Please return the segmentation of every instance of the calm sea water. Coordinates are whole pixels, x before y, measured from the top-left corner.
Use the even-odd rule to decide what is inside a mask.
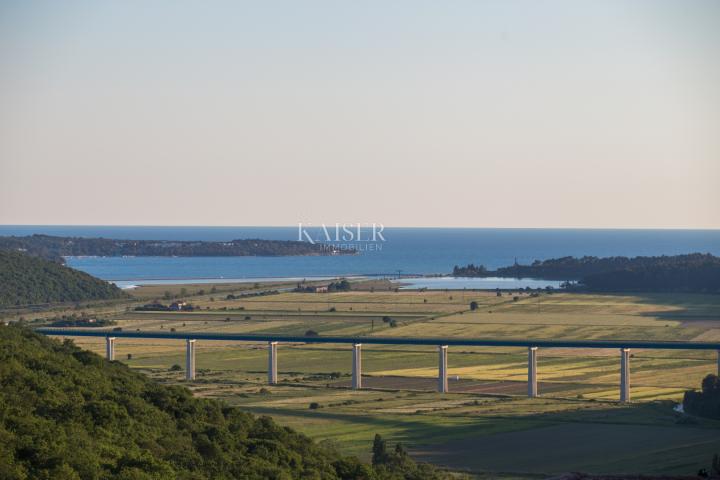
[[[418,228],[386,228],[383,233],[385,240],[356,255],[345,256],[291,257],[194,257],[190,258],[144,257],[125,258],[113,257],[68,258],[69,265],[103,279],[139,283],[145,280],[166,281],[204,279],[225,279],[298,278],[367,275],[397,275],[399,269],[404,274],[450,274],[454,265],[482,264],[489,268],[510,265],[516,260],[520,263],[530,263],[535,260],[566,256],[610,256],[667,255],[696,252],[706,252],[720,255],[720,230],[615,230],[593,229],[481,229]],[[298,240],[298,227],[144,227],[122,226],[0,226],[0,235],[25,235],[40,233],[53,235],[137,239],[226,241],[241,238],[256,238],[286,240]],[[460,281],[428,280],[444,282],[442,288],[465,288]],[[516,288],[523,285],[507,285]],[[474,288],[496,288],[491,286]]]

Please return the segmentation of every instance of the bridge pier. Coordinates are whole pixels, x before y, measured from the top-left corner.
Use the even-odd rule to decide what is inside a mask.
[[[528,347],[528,397],[533,398],[538,397],[537,372],[537,353],[538,347]]]
[[[115,346],[115,342],[116,338],[114,337],[106,337],[106,358],[111,361],[114,360]]]
[[[439,358],[438,385],[438,392],[443,393],[448,393],[447,364],[447,353],[448,345],[442,345],[438,346]]]
[[[269,341],[268,344],[268,384],[273,385],[277,383],[277,349],[278,341]]]
[[[630,348],[621,348],[621,361],[620,376],[621,374],[620,383],[620,403],[626,403],[630,401]]]
[[[195,379],[195,351],[196,339],[186,339],[186,380],[190,381]]]
[[[362,345],[358,343],[353,344],[352,365],[352,388],[357,390],[362,388],[362,370],[361,347]]]

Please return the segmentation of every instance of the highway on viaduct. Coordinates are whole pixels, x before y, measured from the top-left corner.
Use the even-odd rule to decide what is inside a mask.
[[[199,340],[268,343],[268,383],[277,384],[277,347],[279,343],[348,344],[352,346],[352,384],[354,389],[362,388],[361,344],[433,346],[437,347],[439,355],[438,370],[438,392],[448,393],[447,371],[448,361],[448,347],[461,346],[488,347],[523,347],[528,349],[528,397],[538,396],[537,381],[537,353],[539,348],[617,348],[620,352],[620,402],[630,401],[630,349],[691,350],[714,350],[718,352],[718,374],[720,374],[720,342],[637,341],[631,340],[547,340],[525,339],[501,339],[406,337],[381,337],[307,336],[190,332],[126,331],[62,328],[39,328],[34,330],[45,335],[72,337],[100,337],[106,339],[106,358],[114,361],[114,349],[116,338],[136,338],[186,341],[186,380],[195,380],[195,343]]]

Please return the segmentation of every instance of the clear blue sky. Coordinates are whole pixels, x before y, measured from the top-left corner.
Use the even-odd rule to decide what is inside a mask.
[[[344,1],[190,2],[174,1],[0,2],[0,224],[110,224],[291,225],[300,222],[377,222],[395,226],[567,227],[720,227],[720,1],[420,1]]]

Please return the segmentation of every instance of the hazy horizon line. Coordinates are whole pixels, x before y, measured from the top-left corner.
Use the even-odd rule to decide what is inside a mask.
[[[397,226],[383,224],[375,221],[375,225],[381,225],[385,228],[400,229],[465,229],[470,230],[475,229],[498,230],[672,230],[695,231],[720,231],[720,227],[674,227],[663,226],[613,227],[577,226],[555,226],[527,227],[517,226],[513,227],[471,226]],[[165,228],[298,228],[298,225],[216,225],[180,224],[60,224],[37,224],[33,223],[23,224],[8,224],[0,223],[0,227],[129,227],[140,228],[144,227]],[[322,227],[323,223],[302,223],[303,227],[316,228]],[[362,222],[361,225],[372,225],[372,222]],[[325,226],[335,226],[335,223],[326,223]],[[357,225],[357,223],[345,223],[345,225]]]

